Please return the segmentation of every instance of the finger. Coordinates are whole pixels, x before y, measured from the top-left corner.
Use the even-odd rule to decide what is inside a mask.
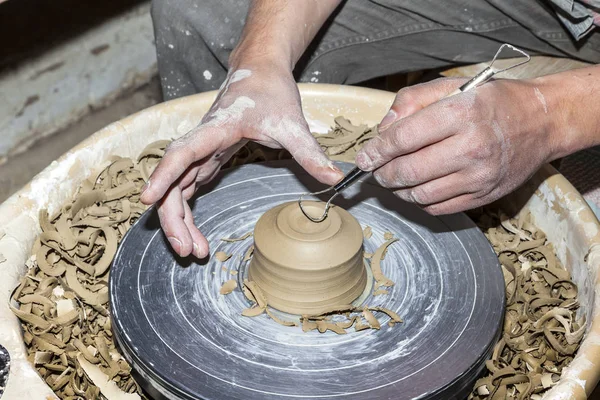
[[[369,171],[375,170],[393,159],[406,154],[412,153],[425,147],[441,141],[468,127],[471,123],[469,114],[475,98],[475,92],[462,93],[431,105],[407,117],[397,121],[379,135],[366,143],[358,153],[356,159],[356,163],[362,170]]]
[[[191,235],[189,230],[184,221],[185,213],[182,196],[180,189],[175,186],[169,190],[158,206],[158,214],[162,228],[173,250],[180,256],[184,257],[190,254],[193,248]]]
[[[476,191],[473,187],[471,182],[461,173],[452,173],[452,174],[435,179],[413,187],[396,190],[394,193],[403,200],[425,206],[440,203],[463,195],[476,193]]]
[[[400,90],[397,94],[393,103],[388,112],[379,125],[379,130],[382,131],[394,122],[411,115],[427,106],[440,100],[460,87],[467,80],[462,78],[441,78],[433,81],[406,87]]]
[[[220,169],[220,164],[217,164],[215,168],[211,171],[209,176],[205,176],[206,174],[199,175],[198,180],[182,190],[182,196],[186,201],[190,199],[195,193],[199,188],[201,186],[211,181],[218,173]]]
[[[464,194],[442,202],[422,207],[426,212],[432,215],[443,215],[461,212],[479,207],[490,203],[496,199],[487,195],[480,197],[473,193]]]
[[[214,127],[210,127],[200,126],[169,145],[162,159],[157,167],[152,174],[144,191],[141,197],[141,201],[145,204],[151,204],[161,199],[175,181],[177,181],[194,162],[201,160],[214,153],[217,153],[228,147],[231,144],[226,142],[227,135],[220,134]]]
[[[194,183],[191,184],[184,188],[182,188],[182,198],[186,201],[190,199],[193,196],[197,189],[197,185]]]
[[[446,176],[458,171],[468,166],[468,158],[461,156],[460,150],[464,147],[461,142],[463,141],[456,136],[453,136],[438,143],[424,148],[416,152],[395,158],[372,173],[376,180],[384,187],[392,189],[398,189],[416,186],[432,180]]]
[[[208,256],[209,248],[208,242],[204,236],[200,231],[195,224],[193,219],[193,215],[190,207],[186,200],[183,201],[184,215],[184,222],[191,236],[192,240],[193,253],[196,257],[200,259],[204,258]]]
[[[271,135],[281,146],[288,150],[294,159],[312,176],[319,181],[328,185],[332,185],[340,181],[344,176],[343,172],[333,164],[325,154],[316,140],[310,132],[306,120],[299,123],[289,120],[281,120],[278,125],[268,130],[274,132]]]

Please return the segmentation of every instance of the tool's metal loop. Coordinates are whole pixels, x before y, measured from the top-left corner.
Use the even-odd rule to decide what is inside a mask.
[[[342,181],[335,185],[319,192],[312,193],[308,193],[301,195],[298,201],[299,206],[303,214],[309,219],[314,222],[322,222],[327,217],[332,201],[341,191],[355,183],[359,178],[368,173],[355,167]],[[500,46],[488,67],[486,68],[460,87],[459,89],[449,94],[447,97],[475,88],[488,81],[495,75],[512,69],[529,62],[531,58],[529,54],[509,44],[505,43]],[[325,208],[322,216],[318,218],[313,217],[306,212],[302,205],[302,200],[304,196],[323,194],[331,190],[335,192],[329,199],[325,205]],[[507,48],[522,55],[525,59],[502,69],[498,70],[494,70],[493,66],[503,50]]]
[[[331,190],[335,190],[333,186],[326,189],[318,192],[310,193],[306,193],[301,195],[298,201],[298,204],[303,214],[310,220],[314,222],[321,222],[325,220],[328,215],[328,212],[331,206],[332,201],[339,193],[339,191],[335,191],[335,192],[329,199],[326,203],[323,214],[320,217],[316,218],[308,213],[303,207],[302,203],[303,197],[311,195],[313,196],[325,193]]]
[[[505,43],[499,49],[490,63],[489,67],[492,68],[496,60],[505,48],[508,48],[515,52],[519,53],[523,56],[524,60],[502,69],[495,71],[495,75],[509,70],[515,68],[528,62],[531,60],[531,56],[524,51],[512,45]]]
[[[319,192],[309,193],[301,195],[298,201],[299,206],[303,214],[309,219],[314,222],[321,222],[327,217],[332,201],[341,191],[355,183],[359,179],[365,175],[369,173],[356,167],[348,173],[340,182],[333,186]],[[317,218],[308,214],[304,209],[302,205],[302,200],[304,196],[312,195],[314,196],[328,192],[328,191],[333,190],[335,193],[329,199],[325,205],[324,213],[321,217]]]
[[[487,67],[467,82],[460,87],[459,91],[463,92],[479,86],[488,81],[497,74],[513,69],[530,61],[531,57],[523,51],[509,44],[505,43],[499,48],[488,67]],[[495,70],[493,66],[502,51],[507,48],[523,55],[523,60],[499,70]]]

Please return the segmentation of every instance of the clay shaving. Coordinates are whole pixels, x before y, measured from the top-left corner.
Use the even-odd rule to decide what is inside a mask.
[[[544,233],[532,224],[529,215],[514,219],[510,219],[501,213],[487,213],[480,218],[479,223],[498,256],[504,272],[506,285],[506,312],[502,338],[495,346],[491,360],[486,361],[487,374],[477,381],[469,399],[527,399],[540,400],[544,392],[556,384],[564,368],[570,363],[578,349],[585,331],[585,318],[577,318],[577,287],[570,279],[569,274],[556,258],[552,247],[548,242]]]
[[[237,282],[232,279],[225,282],[220,289],[220,293],[221,295],[225,295],[230,293],[234,291],[237,286]]]
[[[60,398],[75,398],[140,399],[140,389],[130,374],[131,368],[117,351],[112,337],[108,300],[108,272],[119,241],[146,208],[139,200],[141,188],[163,154],[167,142],[161,141],[148,146],[136,165],[130,159],[116,158],[98,174],[82,183],[73,202],[67,204],[55,215],[51,216],[43,209],[39,216],[41,232],[32,250],[33,255],[27,263],[29,270],[13,293],[11,307],[22,323],[23,335],[30,361],[34,364],[41,376]]]
[[[354,162],[357,152],[365,142],[378,135],[377,127],[369,127],[366,125],[355,126],[348,120],[339,116],[335,118],[335,126],[329,130],[327,134],[313,134],[323,149],[330,159],[341,161]]]
[[[252,232],[249,232],[238,238],[221,238],[221,241],[228,242],[228,243],[242,241],[252,236]]]
[[[215,252],[215,257],[218,261],[223,262],[224,262],[230,259],[232,255],[221,251],[220,251],[216,253]]]
[[[119,240],[145,207],[139,203],[139,188],[148,178],[162,156],[169,140],[150,144],[140,155],[136,163],[129,159],[119,158],[97,176],[83,182],[73,201],[51,219],[43,210],[40,214],[41,234],[27,263],[29,270],[13,293],[12,299],[19,305],[12,308],[22,323],[24,340],[31,362],[60,399],[105,397],[111,400],[130,393],[142,394],[129,372],[130,368],[114,347],[110,325],[108,304],[104,300],[108,268],[114,256],[111,233],[102,229],[109,227]],[[469,399],[540,399],[546,390],[556,384],[559,376],[575,354],[583,333],[584,321],[576,319],[577,301],[577,288],[557,260],[543,233],[534,227],[527,217],[515,221],[493,214],[481,216],[480,224],[501,260],[505,272],[507,288],[507,312],[503,338],[496,346],[485,377],[477,382]],[[313,134],[324,150],[333,159],[353,162],[361,143],[377,134],[376,129],[351,125],[348,120],[338,117],[334,126],[327,135]],[[352,309],[341,314],[346,320],[333,322],[332,315],[307,317],[302,320],[302,328],[308,330],[331,330],[339,334],[353,326],[357,332],[371,327],[363,317],[363,310]],[[266,161],[291,158],[285,150],[268,149],[249,142],[225,166],[233,166],[258,161]],[[86,292],[78,293],[65,282],[68,265],[75,266],[75,277]],[[97,369],[120,390],[116,395],[96,377]],[[256,303],[252,294],[244,285],[243,290],[249,301]],[[389,325],[393,325],[400,317],[389,313]],[[238,239],[227,239],[223,241],[246,240],[251,234]],[[392,311],[368,308],[373,313]],[[292,323],[279,320],[284,326]],[[104,261],[96,268],[101,257]]]
[[[390,238],[383,244],[379,247],[373,255],[371,261],[371,268],[375,282],[375,290],[382,286],[389,287],[394,285],[394,282],[385,276],[382,271],[381,267],[381,263],[387,250],[390,245],[399,240],[396,238]]]

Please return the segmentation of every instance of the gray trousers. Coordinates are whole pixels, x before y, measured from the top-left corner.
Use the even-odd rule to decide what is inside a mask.
[[[600,32],[594,32],[577,44],[560,23],[550,2],[542,0],[346,0],[333,14],[298,64],[294,73],[300,82],[352,84],[378,77],[397,73],[488,61],[502,42],[508,42],[532,53],[574,58],[595,63],[600,62]],[[152,7],[159,70],[165,100],[218,88],[226,76],[229,55],[240,37],[250,3],[250,0],[153,0]]]
[[[580,42],[575,42],[559,21],[549,1],[541,0],[347,0],[338,7],[297,65],[294,72],[298,81],[345,84],[352,84],[390,74],[488,61],[502,43],[508,42],[531,53],[574,58],[593,63],[600,63],[600,32],[593,32]],[[153,0],[152,7],[160,78],[165,100],[219,88],[227,73],[229,55],[240,37],[250,3],[250,0]],[[600,147],[578,153],[563,160],[562,172],[590,201],[600,205]]]

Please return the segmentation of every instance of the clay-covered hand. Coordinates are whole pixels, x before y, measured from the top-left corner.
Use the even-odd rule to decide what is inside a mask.
[[[187,202],[199,186],[210,181],[229,158],[249,140],[274,148],[286,148],[303,168],[319,181],[328,184],[334,184],[344,175],[329,160],[311,134],[302,112],[299,92],[290,72],[278,72],[258,69],[240,69],[231,71],[223,84],[213,105],[197,127],[170,145],[158,166],[151,176],[140,200],[146,204],[157,203],[158,212],[163,230],[174,250],[183,257],[192,253],[200,259],[208,255],[208,243],[193,221],[191,209]]]
[[[375,179],[383,186],[391,189],[398,197],[421,206],[428,212],[435,215],[459,212],[489,203],[512,191],[522,184],[544,163],[556,158],[558,115],[550,89],[535,81],[517,81],[501,80],[490,82],[470,91],[445,98],[466,81],[459,79],[441,79],[405,89],[399,91],[390,110],[379,126],[380,135],[367,143],[357,155],[357,164],[361,169],[374,172]]]

